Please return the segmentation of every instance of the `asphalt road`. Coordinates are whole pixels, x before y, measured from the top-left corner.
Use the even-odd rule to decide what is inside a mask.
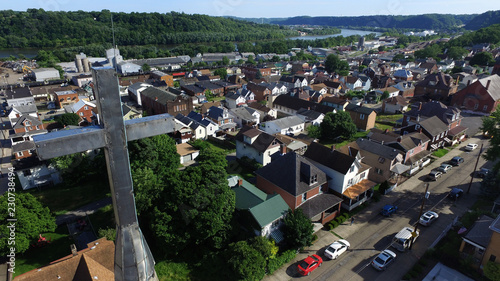
[[[399,206],[398,213],[388,218],[380,216],[374,212],[365,214],[368,218],[363,224],[356,226],[358,230],[341,236],[350,242],[351,248],[336,260],[332,261],[326,259],[323,252],[328,244],[323,244],[321,248],[310,247],[308,254],[316,253],[325,259],[323,266],[317,269],[308,277],[299,277],[303,280],[339,280],[346,281],[369,280],[399,281],[405,275],[436,239],[455,218],[462,215],[476,201],[480,179],[474,178],[470,195],[466,194],[456,202],[449,200],[446,196],[452,187],[462,188],[466,193],[479,150],[468,153],[461,148],[453,154],[459,153],[466,160],[460,167],[455,167],[435,182],[429,182],[430,198],[426,201],[423,211],[432,210],[438,213],[441,217],[428,227],[418,226],[420,235],[410,252],[401,253],[390,246],[393,236],[405,226],[414,225],[417,221],[419,214],[426,183],[426,173],[419,173],[415,179],[415,185],[413,189],[401,192],[397,196],[389,194],[391,202]],[[370,263],[382,250],[388,248],[397,254],[396,260],[386,271],[380,272],[373,268]],[[288,280],[299,278],[296,272],[297,261],[289,265],[286,271],[288,275]],[[486,141],[479,139],[473,139],[469,142],[486,143]],[[478,167],[485,165],[485,160],[480,158]],[[439,160],[431,165],[433,167],[445,161]],[[339,238],[331,234],[331,243]],[[432,167],[427,167],[423,171],[429,171]],[[449,159],[452,155],[447,156],[443,159]],[[350,229],[347,224],[343,229]]]

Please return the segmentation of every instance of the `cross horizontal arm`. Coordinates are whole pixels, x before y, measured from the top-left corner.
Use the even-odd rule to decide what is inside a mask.
[[[105,146],[105,130],[98,126],[92,126],[88,127],[52,132],[47,134],[37,135],[33,137],[37,150],[38,157],[41,159],[48,159],[90,150],[101,148]],[[130,141],[162,134],[170,133],[175,130],[175,123],[174,118],[169,114],[161,114],[137,119],[134,119],[125,121],[127,140]]]

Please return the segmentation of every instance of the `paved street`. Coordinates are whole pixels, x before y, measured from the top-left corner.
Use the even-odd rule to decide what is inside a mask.
[[[466,192],[479,150],[468,153],[462,149],[469,142],[481,143],[486,141],[479,138],[473,137],[428,166],[402,184],[388,195],[382,197],[381,202],[373,202],[367,208],[357,215],[354,223],[351,227],[348,222],[332,230],[339,236],[349,241],[351,245],[350,249],[335,261],[326,260],[321,268],[316,269],[310,276],[300,278],[304,280],[395,280],[400,280],[425,252],[436,239],[455,218],[462,215],[475,202],[478,193],[479,179],[475,178],[470,194],[466,194],[455,203],[445,197],[452,187],[460,187]],[[416,222],[419,214],[421,202],[425,190],[426,176],[432,169],[456,155],[461,155],[466,161],[460,166],[454,168],[435,182],[430,182],[429,190],[431,194],[424,207],[424,211],[432,209],[440,215],[439,219],[433,224],[427,227],[419,226],[420,235],[411,251],[404,253],[400,252],[389,246],[395,234],[405,226],[412,225]],[[278,281],[291,280],[299,277],[296,270],[297,263],[308,255],[315,253],[325,258],[324,251],[327,246],[339,238],[329,231],[321,230],[317,233],[319,239],[315,244],[298,255],[293,261],[270,276],[266,276],[265,281]],[[392,249],[397,255],[396,261],[384,272],[379,272],[370,266],[371,260],[382,250],[388,248]],[[398,213],[389,218],[383,217],[378,214],[382,206],[389,203],[398,205],[399,209]],[[485,160],[481,158],[478,167],[485,165]]]

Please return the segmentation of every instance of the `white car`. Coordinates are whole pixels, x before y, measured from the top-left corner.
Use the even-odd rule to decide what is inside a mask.
[[[419,223],[424,226],[426,226],[430,225],[433,221],[437,219],[439,216],[438,214],[432,211],[427,211],[427,212],[423,214],[420,218]]]
[[[478,146],[478,144],[472,143],[468,144],[467,144],[464,149],[467,151],[471,151],[477,148]]]
[[[384,270],[394,261],[396,257],[395,253],[387,249],[383,251],[370,263],[376,269],[380,271]]]
[[[350,243],[347,241],[343,239],[341,239],[331,244],[325,251],[325,256],[330,259],[335,259],[340,255],[346,251],[350,246]]]

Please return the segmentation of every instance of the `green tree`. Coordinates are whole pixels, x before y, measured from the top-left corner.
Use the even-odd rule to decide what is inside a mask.
[[[388,98],[390,94],[388,91],[384,91],[382,95],[381,96],[381,100],[384,100]]]
[[[284,236],[287,242],[293,248],[299,249],[308,246],[312,245],[313,237],[313,226],[311,222],[303,213],[302,209],[297,209],[294,211],[289,210],[284,220]]]
[[[151,71],[151,67],[146,63],[145,63],[141,66],[141,70],[146,73]]]
[[[386,46],[379,46],[378,49],[379,52],[382,52],[386,50]]]
[[[492,65],[494,64],[494,60],[492,54],[488,52],[482,52],[475,54],[472,58],[469,63],[471,65],[476,65],[483,66]]]
[[[54,119],[57,122],[64,126],[72,125],[77,126],[79,125],[80,118],[77,114],[73,113],[66,113],[64,114],[55,116]]]
[[[227,76],[227,69],[225,68],[219,68],[214,71],[214,75],[218,75],[222,78],[221,79],[225,80]]]
[[[342,111],[336,113],[330,112],[326,114],[323,121],[320,126],[321,128],[321,136],[326,139],[332,140],[338,138],[348,139],[352,138],[357,131],[356,125],[353,122],[348,112]]]
[[[255,65],[255,61],[253,55],[249,55],[247,59],[247,63],[250,64]]]
[[[484,276],[488,278],[489,280],[494,281],[500,281],[500,264],[490,261],[488,261],[483,270]]]
[[[256,75],[255,74],[255,79],[261,79],[262,78],[262,74],[260,70],[261,69],[258,69]]]
[[[178,81],[174,81],[174,84],[173,84],[175,88],[180,88],[180,82]]]
[[[467,55],[468,51],[461,47],[455,46],[453,46],[449,48],[447,52],[447,55],[453,59],[456,60],[462,59]]]
[[[0,218],[1,222],[0,235],[3,239],[0,239],[0,250],[3,256],[11,252],[11,247],[15,249],[15,253],[24,253],[39,235],[46,232],[53,232],[56,228],[55,218],[52,216],[48,207],[44,207],[34,196],[29,193],[9,193],[15,195],[11,197],[7,194],[0,196]],[[11,237],[11,228],[8,227],[14,225],[15,227],[15,240],[7,238]],[[18,219],[15,223],[6,221],[11,218]],[[15,198],[13,203],[9,198]],[[14,215],[10,216],[11,212]]]
[[[222,60],[222,64],[226,66],[230,64],[230,61],[228,57],[227,56],[223,56]]]
[[[321,137],[321,127],[317,126],[311,126],[307,127],[308,136],[315,139],[320,139]]]
[[[261,280],[265,276],[266,260],[261,254],[260,252],[253,247],[246,241],[241,241],[234,243],[230,244],[228,249],[226,252],[227,259],[227,263],[229,267],[233,273],[232,280],[241,280],[250,281]]]
[[[489,118],[487,117],[483,118],[483,123],[480,129],[484,132],[488,132],[488,134],[491,138],[489,141],[490,145],[486,152],[483,156],[487,160],[495,162],[496,160],[500,159],[500,106],[498,106],[495,112],[492,113]],[[494,169],[497,173],[500,169],[500,162],[496,162]]]
[[[338,56],[334,54],[331,54],[327,56],[325,63],[325,67],[328,73],[341,73],[341,71],[344,75],[346,73],[344,72],[349,70],[349,66],[347,62],[348,61],[341,60]]]

